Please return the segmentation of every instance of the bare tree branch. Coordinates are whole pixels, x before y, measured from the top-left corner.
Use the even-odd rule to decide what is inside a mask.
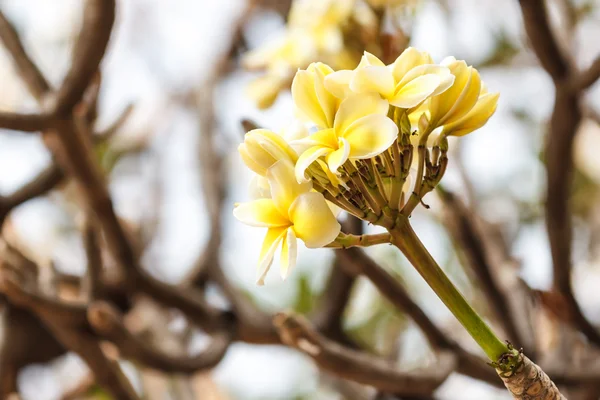
[[[546,202],[546,221],[552,253],[554,277],[554,287],[564,298],[570,317],[568,321],[578,328],[592,343],[600,346],[600,335],[593,325],[587,320],[576,301],[572,291],[571,266],[572,227],[569,200],[573,169],[573,145],[575,136],[582,118],[582,112],[580,104],[580,92],[572,90],[568,83],[571,78],[572,72],[565,57],[560,51],[552,34],[544,1],[540,0],[520,0],[521,9],[524,17],[526,30],[533,48],[543,67],[554,81],[556,90],[554,107],[546,142],[547,191]]]
[[[98,335],[111,341],[117,346],[124,357],[138,361],[145,366],[166,372],[191,374],[214,367],[224,356],[232,339],[233,331],[224,331],[216,334],[212,339],[206,350],[196,356],[174,356],[160,351],[151,346],[148,342],[136,337],[124,326],[121,314],[112,306],[105,302],[93,302],[88,309],[88,318],[93,328]]]
[[[350,349],[326,338],[311,327],[308,321],[298,316],[282,313],[275,317],[274,322],[282,338],[283,342],[301,351],[309,356],[321,367],[341,377],[372,386],[385,391],[403,395],[431,395],[444,381],[453,370],[456,364],[456,358],[451,353],[445,353],[441,358],[434,371],[420,371],[402,372],[390,361],[375,357],[363,352]]]
[[[9,112],[0,112],[0,128],[2,129],[15,130],[25,132],[38,132],[51,126],[53,122],[53,118],[51,115],[41,114],[21,114]]]
[[[13,25],[9,22],[0,10],[0,36],[6,48],[12,57],[17,68],[16,69],[32,94],[38,101],[44,100],[42,99],[51,89],[47,81],[36,65],[31,59],[24,48],[17,32]]]
[[[573,91],[579,91],[584,90],[593,85],[600,77],[600,55],[592,63],[588,68],[576,74],[571,83]]]
[[[67,115],[83,97],[83,95],[95,74],[104,55],[110,36],[115,17],[115,0],[87,0],[84,11],[82,28],[73,51],[73,59],[71,67],[54,99],[55,106],[53,111],[58,115]]]
[[[545,0],[519,0],[523,16],[525,29],[532,47],[544,69],[545,69],[555,82],[564,81],[568,76],[570,72],[569,63],[559,47],[555,39],[549,24]]]
[[[41,172],[33,179],[29,182],[10,195],[4,197],[0,197],[0,226],[1,226],[5,218],[12,209],[34,198],[44,194],[53,189],[57,184],[63,180],[64,176],[60,168],[56,165],[52,164]]]

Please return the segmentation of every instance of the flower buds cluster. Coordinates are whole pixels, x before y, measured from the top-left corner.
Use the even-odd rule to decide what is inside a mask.
[[[447,164],[448,136],[462,136],[484,125],[495,110],[499,94],[487,93],[482,83],[478,71],[464,62],[449,58],[436,65],[427,53],[409,47],[391,65],[386,65],[373,55],[366,52],[355,69],[335,71],[324,63],[313,63],[305,70],[299,70],[293,79],[292,94],[298,118],[308,129],[288,140],[274,132],[258,129],[248,132],[238,151],[246,165],[257,174],[254,185],[259,198],[253,202],[237,205],[234,211],[235,216],[247,224],[269,228],[260,256],[259,279],[260,284],[272,262],[275,249],[281,244],[282,275],[286,277],[295,261],[297,237],[309,247],[323,247],[336,240],[341,229],[335,215],[336,206],[366,221],[390,229],[394,227],[398,218],[407,217],[421,201],[424,195],[435,188],[444,174]]]

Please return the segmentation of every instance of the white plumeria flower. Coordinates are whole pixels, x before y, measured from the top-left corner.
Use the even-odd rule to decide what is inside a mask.
[[[387,117],[389,103],[373,93],[360,95],[356,94],[350,96],[341,102],[339,109],[332,117],[331,127],[318,131],[303,139],[291,143],[295,146],[302,145],[306,148],[301,154],[296,163],[296,179],[300,182],[306,182],[305,170],[314,162],[323,157],[330,171],[334,174],[338,174],[338,169],[349,159],[367,159],[379,154],[388,149],[398,135],[398,128],[394,122]],[[317,114],[320,103],[309,96],[298,97],[294,99],[301,110],[316,110],[312,114]]]
[[[342,70],[329,74],[325,80],[326,88],[337,97],[343,98],[348,95],[349,90],[356,93],[367,93],[371,92],[378,93],[392,105],[400,108],[407,109],[416,107],[429,97],[438,95],[446,90],[453,84],[454,77],[446,66],[434,64],[429,54],[409,47],[388,67],[374,55],[366,52],[355,70]]]
[[[302,239],[308,248],[320,248],[334,241],[340,231],[341,227],[332,212],[322,194],[312,191],[312,183],[298,183],[294,177],[294,166],[285,159],[276,163],[269,168],[266,175],[270,186],[272,198],[265,198],[246,203],[237,204],[234,210],[234,216],[243,222],[249,225],[268,228],[260,254],[257,275],[257,285],[263,285],[265,277],[272,264],[275,252],[281,244],[281,275],[283,279],[287,277],[296,264],[297,251],[297,238]]]

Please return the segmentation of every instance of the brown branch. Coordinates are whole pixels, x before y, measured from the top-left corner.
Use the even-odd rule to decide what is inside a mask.
[[[301,351],[309,356],[316,362],[318,366],[340,377],[364,384],[370,385],[385,391],[402,395],[411,395],[415,396],[430,395],[443,383],[456,366],[456,358],[451,354],[445,353],[433,372],[425,370],[406,372],[401,371],[391,362],[371,355],[367,353],[350,349],[326,338],[311,327],[308,321],[298,316],[280,313],[274,318],[274,322],[284,343]]]
[[[44,95],[50,91],[50,86],[45,78],[36,65],[28,55],[23,46],[16,30],[13,25],[9,22],[0,10],[0,37],[13,60],[17,68],[16,69],[32,94],[38,101],[42,100]]]
[[[94,226],[93,217],[90,215],[86,215],[83,230],[83,242],[87,260],[87,268],[86,273],[89,285],[89,295],[90,299],[98,299],[102,297],[102,277],[103,268],[102,259],[98,239]]]
[[[572,80],[571,85],[572,90],[578,92],[586,89],[593,85],[600,77],[600,56],[598,56],[587,69],[584,70],[575,75]]]
[[[109,140],[120,130],[130,117],[134,110],[134,104],[128,104],[119,114],[117,118],[110,125],[96,135],[103,140]]]
[[[20,369],[32,363],[43,363],[48,362],[64,354],[67,350],[54,337],[35,315],[25,309],[8,302],[5,307],[3,339],[0,344],[0,399],[4,399],[11,393],[17,390],[16,381],[17,375]]]
[[[565,81],[569,74],[569,65],[567,59],[562,53],[552,32],[548,19],[545,0],[519,0],[523,16],[525,28],[531,45],[541,64],[555,82]]]
[[[600,346],[600,335],[593,325],[587,320],[576,301],[572,292],[571,265],[572,226],[569,202],[573,170],[573,148],[575,136],[582,118],[582,112],[580,104],[580,92],[572,90],[568,83],[572,74],[565,57],[561,54],[552,34],[545,5],[542,0],[521,0],[520,4],[525,22],[525,27],[532,45],[543,67],[554,80],[556,89],[555,101],[550,123],[550,130],[547,136],[545,153],[547,173],[546,220],[553,262],[554,287],[564,298],[570,316],[568,321],[575,326],[594,344]]]
[[[46,296],[39,292],[34,282],[27,281],[24,276],[19,274],[19,264],[13,264],[14,260],[8,260],[4,251],[2,255],[2,263],[0,271],[0,291],[6,295],[13,302],[34,312],[52,332],[57,339],[66,347],[75,352],[84,359],[94,374],[99,383],[117,398],[127,400],[137,400],[138,396],[116,362],[108,359],[103,352],[97,339],[87,328],[87,316],[85,307],[72,304],[68,304]]]
[[[214,335],[211,342],[206,350],[196,356],[175,356],[164,353],[153,347],[146,341],[135,336],[124,326],[121,314],[112,306],[105,302],[98,301],[91,304],[88,309],[88,319],[93,328],[98,335],[112,342],[117,346],[124,357],[140,362],[142,365],[165,372],[191,374],[214,367],[223,357],[232,339],[233,332],[224,331]]]
[[[84,10],[82,29],[73,50],[73,59],[71,67],[55,97],[55,106],[53,111],[58,115],[68,115],[75,106],[83,97],[84,93],[97,71],[106,50],[115,18],[115,0],[87,0]]]
[[[25,132],[38,132],[51,126],[54,120],[51,115],[43,114],[23,114],[8,112],[0,112],[0,128],[2,129],[15,130]]]

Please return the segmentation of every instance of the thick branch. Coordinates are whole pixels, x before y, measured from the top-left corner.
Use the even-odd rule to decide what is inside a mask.
[[[546,7],[545,0],[519,0],[523,16],[525,28],[531,45],[544,69],[545,69],[555,82],[562,81],[569,77],[569,65],[566,58],[562,53],[553,35],[549,22]]]
[[[53,117],[45,114],[23,114],[8,112],[0,112],[0,128],[2,129],[15,130],[25,132],[38,132],[51,126],[53,122]]]
[[[274,320],[283,342],[301,351],[309,356],[322,368],[329,371],[338,376],[357,382],[373,386],[381,390],[402,395],[416,396],[431,395],[446,379],[456,366],[456,358],[451,354],[446,353],[437,365],[434,371],[425,370],[406,372],[400,371],[392,362],[375,357],[367,353],[346,348],[326,338],[314,330],[307,321],[298,316],[282,314],[278,314]]]

